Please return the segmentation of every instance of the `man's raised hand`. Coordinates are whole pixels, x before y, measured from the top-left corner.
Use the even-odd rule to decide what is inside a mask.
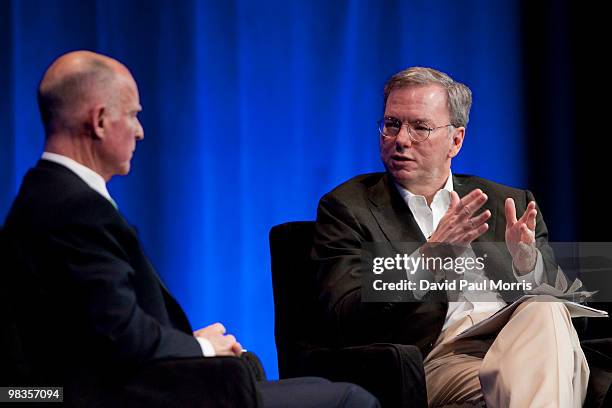
[[[505,210],[506,222],[505,239],[508,250],[512,257],[514,265],[517,270],[521,275],[532,271],[535,266],[537,259],[537,251],[535,247],[535,232],[537,211],[535,201],[530,201],[522,216],[518,220],[517,217],[515,203],[511,197],[505,200]]]

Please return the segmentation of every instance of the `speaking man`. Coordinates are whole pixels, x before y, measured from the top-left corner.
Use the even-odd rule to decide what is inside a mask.
[[[463,144],[472,100],[469,88],[439,71],[429,68],[413,67],[393,75],[384,87],[384,113],[379,126],[380,154],[387,172],[359,175],[339,186],[320,199],[312,255],[318,269],[318,281],[328,320],[336,330],[341,344],[364,344],[375,342],[392,342],[418,345],[424,354],[428,401],[431,406],[468,403],[477,405],[486,402],[487,406],[532,407],[536,406],[579,407],[585,399],[589,370],[567,308],[561,303],[536,301],[522,303],[504,327],[486,338],[454,339],[463,330],[492,315],[506,304],[496,291],[484,294],[489,301],[481,302],[464,293],[452,299],[405,303],[367,303],[361,301],[361,284],[364,272],[361,265],[361,248],[364,243],[421,242],[421,254],[434,256],[440,248],[469,247],[471,243],[504,242],[508,263],[498,270],[487,270],[486,274],[502,273],[514,280],[538,285],[545,282],[555,285],[556,270],[547,267],[547,253],[535,244],[547,243],[547,229],[531,193],[477,177],[451,173],[451,162],[459,153]],[[492,276],[481,275],[477,279],[486,280]]]

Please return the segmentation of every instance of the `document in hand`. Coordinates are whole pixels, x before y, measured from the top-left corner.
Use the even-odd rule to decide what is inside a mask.
[[[516,308],[523,302],[538,295],[525,295],[516,301],[506,306],[487,319],[481,321],[467,329],[458,335],[455,339],[459,339],[493,334],[499,332],[509,320]],[[563,299],[558,300],[564,303],[570,312],[571,317],[608,317],[608,312],[593,308]]]

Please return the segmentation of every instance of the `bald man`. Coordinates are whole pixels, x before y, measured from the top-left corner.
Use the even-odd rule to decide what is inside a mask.
[[[85,381],[110,380],[117,381],[124,373],[136,371],[148,362],[168,358],[219,356],[240,356],[242,347],[220,322],[194,332],[182,309],[169,293],[143,252],[135,232],[119,212],[105,185],[114,175],[127,175],[137,142],[144,139],[144,130],[138,118],[141,107],[136,83],[126,66],[111,58],[84,50],[61,55],[47,70],[39,85],[38,100],[46,137],[43,157],[26,175],[5,223],[5,234],[17,267],[8,285],[14,296],[25,354],[30,356],[33,372],[49,384],[77,387]],[[379,406],[374,397],[355,385],[329,382],[322,379],[259,383],[259,389],[265,406],[326,407]]]

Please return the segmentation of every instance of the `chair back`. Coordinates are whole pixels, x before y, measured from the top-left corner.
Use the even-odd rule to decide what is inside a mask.
[[[310,221],[290,222],[274,226],[269,234],[271,257],[271,263],[275,313],[275,337],[278,357],[279,373],[280,378],[286,378],[295,376],[299,374],[299,366],[303,353],[316,346],[330,344],[329,332],[324,327],[322,310],[317,298],[316,274],[310,255],[312,246],[315,222]]]
[[[17,385],[22,385],[28,382],[29,374],[30,370],[26,362],[18,329],[14,317],[14,306],[12,300],[11,293],[9,293],[8,282],[11,280],[10,273],[14,273],[12,263],[12,259],[5,233],[0,225],[0,340],[0,386]]]

